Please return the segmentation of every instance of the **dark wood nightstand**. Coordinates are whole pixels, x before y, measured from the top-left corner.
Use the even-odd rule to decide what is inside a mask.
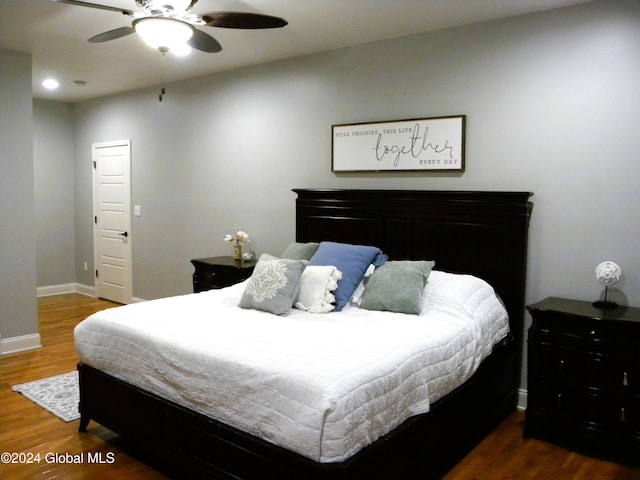
[[[256,262],[255,260],[245,261],[240,262],[229,256],[221,256],[207,258],[190,260],[196,269],[193,275],[193,285],[194,293],[200,292],[212,289],[217,289],[233,285],[240,282],[244,281],[252,275]]]
[[[640,465],[640,308],[621,307],[609,311],[596,309],[588,302],[551,297],[528,307],[533,319],[528,338],[528,395],[524,436],[548,440],[587,454]]]

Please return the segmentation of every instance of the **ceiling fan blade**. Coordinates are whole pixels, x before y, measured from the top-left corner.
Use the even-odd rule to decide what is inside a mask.
[[[212,12],[201,14],[200,16],[207,26],[215,27],[241,29],[255,29],[278,28],[283,27],[289,23],[282,18],[266,15],[251,13],[225,11],[221,12]]]
[[[89,42],[94,43],[98,43],[116,39],[120,38],[135,32],[135,29],[131,26],[125,26],[99,34],[89,39]]]
[[[219,42],[209,35],[199,30],[194,29],[194,33],[190,40],[186,43],[191,47],[198,50],[209,53],[216,53],[221,51],[222,47]]]
[[[134,12],[130,10],[109,6],[97,4],[76,0],[52,0],[53,2],[85,7],[117,12],[121,13],[128,16],[135,16]]]

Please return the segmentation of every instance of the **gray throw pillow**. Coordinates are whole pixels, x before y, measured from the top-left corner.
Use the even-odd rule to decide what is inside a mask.
[[[252,275],[247,283],[239,304],[240,308],[261,310],[279,315],[287,315],[290,311],[293,303],[299,291],[301,275],[307,262],[299,260],[279,259],[267,254],[263,254],[255,267]]]
[[[360,307],[371,310],[379,310],[411,314],[420,314],[422,294],[428,277],[435,264],[433,261],[387,261],[384,265],[375,269],[366,286]]]
[[[282,255],[282,258],[286,259],[303,260],[310,260],[315,253],[319,246],[319,243],[312,242],[304,243],[297,242],[293,242],[287,246],[285,250]]]

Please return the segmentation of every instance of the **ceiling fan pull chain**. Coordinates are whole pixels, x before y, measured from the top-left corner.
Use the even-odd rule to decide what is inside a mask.
[[[163,100],[163,95],[165,95],[164,78],[165,80],[165,56],[168,49],[167,47],[159,47],[159,51],[161,52],[162,56],[161,79],[160,77],[161,83],[161,92],[159,95],[159,101],[162,102]]]
[[[162,59],[161,76],[160,81],[161,79],[161,92],[159,95],[159,101],[162,102],[163,100],[163,96],[165,93],[164,83],[165,69],[165,57],[166,51],[162,51],[162,47],[160,50],[162,55]]]

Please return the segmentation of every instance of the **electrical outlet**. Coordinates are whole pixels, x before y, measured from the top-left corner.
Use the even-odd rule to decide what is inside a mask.
[[[83,264],[83,268],[85,272],[88,271],[88,266],[87,262],[84,262]]]

